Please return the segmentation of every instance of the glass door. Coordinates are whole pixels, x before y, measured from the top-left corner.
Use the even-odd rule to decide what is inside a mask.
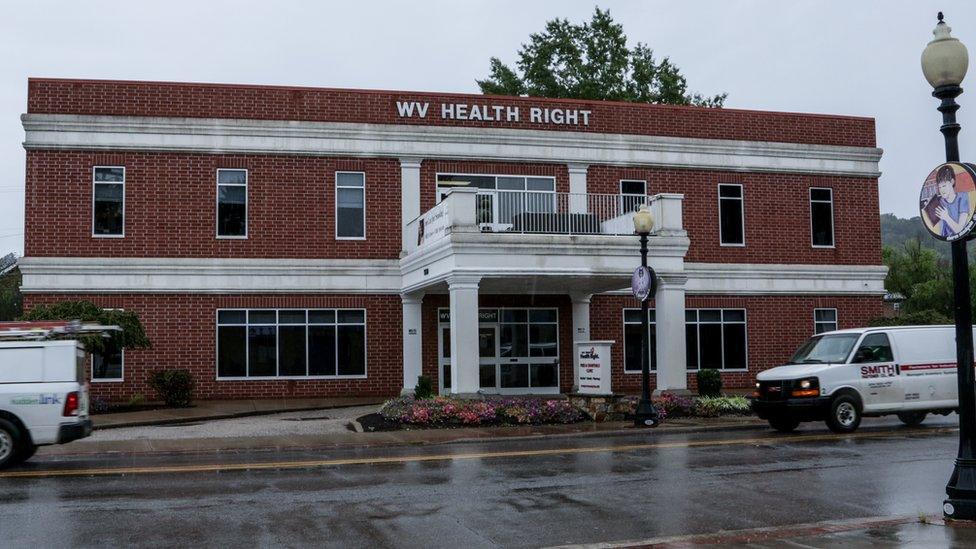
[[[498,325],[481,325],[479,328],[479,357],[480,361],[479,374],[479,384],[480,388],[489,392],[496,392],[498,375],[497,371],[498,367]]]
[[[439,394],[449,394],[452,386],[451,379],[451,330],[449,326],[443,326],[440,328],[439,341],[438,363],[439,381]]]

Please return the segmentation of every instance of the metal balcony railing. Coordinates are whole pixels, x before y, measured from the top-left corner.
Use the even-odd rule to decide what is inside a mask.
[[[585,194],[532,191],[509,191],[479,190],[475,198],[477,223],[484,232],[503,232],[580,235],[589,234],[633,234],[633,226],[629,216],[642,205],[650,203],[651,197],[643,195],[597,194]]]

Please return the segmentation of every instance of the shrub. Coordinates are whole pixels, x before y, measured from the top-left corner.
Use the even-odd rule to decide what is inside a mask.
[[[700,397],[695,401],[694,415],[698,417],[716,417],[728,415],[747,415],[751,414],[751,410],[749,402],[745,397],[739,396],[725,396],[723,397]]]
[[[691,416],[694,411],[694,402],[691,398],[685,397],[673,393],[663,392],[653,404],[658,408],[659,412],[663,410],[666,415],[662,417],[684,417]]]
[[[145,404],[146,400],[145,396],[139,393],[136,393],[131,396],[128,403],[129,406],[136,407],[141,406]]]
[[[393,399],[385,403],[379,413],[385,420],[405,424],[424,426],[494,425],[505,424],[537,424],[574,423],[584,419],[584,414],[566,400],[517,397],[500,399],[470,400],[439,396],[423,400],[407,396]]]
[[[715,369],[700,369],[696,375],[699,395],[703,397],[717,397],[721,395],[722,387],[722,382],[720,372]]]
[[[156,392],[159,398],[165,402],[168,407],[189,407],[193,398],[194,384],[193,378],[189,371],[181,369],[164,370],[153,373],[148,383]]]
[[[432,380],[429,376],[420,375],[422,376],[418,376],[418,381],[415,387],[414,397],[419,400],[432,398],[435,395],[433,387]]]

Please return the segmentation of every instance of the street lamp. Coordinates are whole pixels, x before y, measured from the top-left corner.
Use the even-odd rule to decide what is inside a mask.
[[[644,298],[639,298],[641,302],[641,349],[642,395],[635,412],[635,425],[642,427],[656,427],[659,422],[659,416],[652,403],[650,393],[649,366],[650,362],[649,347],[648,294],[653,285],[653,281],[647,268],[648,236],[654,225],[654,220],[649,208],[646,204],[642,204],[633,217],[635,232],[640,238],[641,267],[642,275],[646,281],[647,287],[643,288],[644,292],[639,292],[635,283],[635,294],[641,293]]]
[[[972,325],[966,237],[951,242],[954,291],[954,310],[956,341],[959,430],[959,447],[954,469],[946,488],[947,497],[943,509],[945,517],[952,519],[976,520],[976,394],[974,390],[974,371]],[[963,91],[960,85],[966,74],[968,66],[968,54],[965,46],[950,35],[951,28],[943,21],[943,14],[939,12],[933,40],[927,45],[921,56],[923,74],[934,90],[932,95],[941,100],[938,110],[943,114],[943,123],[940,130],[944,137],[947,162],[959,162],[958,134],[960,130],[955,114],[959,107],[955,100]]]

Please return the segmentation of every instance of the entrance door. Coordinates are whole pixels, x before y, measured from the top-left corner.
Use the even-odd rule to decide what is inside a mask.
[[[439,394],[449,394],[452,386],[451,379],[451,330],[449,326],[443,326],[440,328],[438,360],[439,384]]]
[[[492,325],[481,325],[479,328],[479,357],[480,361],[479,372],[479,387],[486,392],[497,392],[498,366],[498,326],[494,324]]]

